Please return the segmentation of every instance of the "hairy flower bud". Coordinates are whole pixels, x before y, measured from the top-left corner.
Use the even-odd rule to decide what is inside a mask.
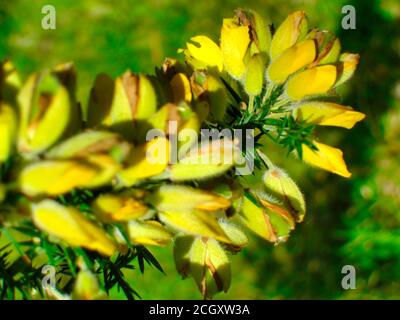
[[[42,152],[50,147],[65,135],[72,119],[75,106],[71,106],[68,88],[61,83],[56,76],[48,72],[44,72],[39,74],[35,74],[30,77],[24,85],[18,95],[20,124],[19,129],[19,135],[18,148],[21,153],[29,155]]]
[[[264,175],[263,179],[267,193],[271,194],[280,200],[284,203],[286,207],[296,219],[297,222],[301,222],[304,218],[306,207],[304,197],[302,193],[296,184],[288,175],[288,174],[281,169],[276,167],[274,167],[267,170]]]
[[[104,255],[111,256],[116,250],[116,246],[103,230],[82,216],[80,212],[73,208],[63,206],[52,200],[45,200],[37,204],[33,205],[32,215],[34,223],[42,230],[57,237],[73,246],[77,246],[84,247],[91,250],[95,250]]]
[[[241,208],[241,215],[240,217],[243,223],[253,232],[266,240],[274,243],[278,243],[287,240],[289,233],[295,228],[295,221],[291,214],[282,206],[278,204],[271,198],[265,195],[249,193],[243,198],[243,202]]]
[[[144,217],[148,213],[150,209],[144,204],[138,200],[129,195],[109,194],[104,194],[96,198],[91,205],[94,213],[102,220],[107,222],[114,221],[127,221]]]
[[[131,241],[137,244],[146,245],[165,246],[172,240],[173,234],[160,223],[156,221],[139,221],[131,220],[128,224],[128,230]]]
[[[103,300],[107,298],[107,296],[105,292],[101,290],[99,285],[98,278],[93,273],[88,270],[81,270],[78,274],[75,281],[73,290],[72,295],[73,300]]]
[[[157,99],[155,91],[150,81],[146,76],[142,75],[137,76],[128,71],[121,76],[117,78],[115,82],[106,75],[102,74],[97,77],[91,92],[88,110],[88,123],[89,127],[105,126],[121,134],[128,139],[134,139],[136,134],[134,124],[136,120],[145,120],[151,117],[155,113],[157,106]]]
[[[13,151],[16,137],[17,133],[17,117],[14,109],[10,106],[0,101],[0,164],[8,159]]]
[[[206,239],[197,237],[193,242],[190,252],[190,274],[194,279],[200,291],[204,298],[209,299],[217,293],[222,291],[227,292],[230,286],[231,278],[231,271],[229,258],[224,250],[218,242],[212,239]]]

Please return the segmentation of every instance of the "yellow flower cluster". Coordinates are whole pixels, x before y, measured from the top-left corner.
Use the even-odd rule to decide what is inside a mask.
[[[349,129],[353,127],[355,123],[364,119],[365,115],[354,110],[350,107],[331,102],[326,102],[324,96],[335,96],[335,88],[347,81],[353,75],[359,60],[358,54],[342,53],[339,39],[329,32],[316,29],[309,30],[307,17],[303,11],[295,12],[287,17],[273,35],[260,16],[254,11],[238,10],[235,17],[231,19],[224,19],[220,39],[219,46],[207,37],[202,35],[193,37],[182,51],[187,61],[195,70],[206,69],[210,72],[217,72],[222,77],[230,77],[239,81],[250,98],[260,94],[264,85],[271,90],[275,87],[279,86],[283,87],[282,101],[286,103],[286,109],[291,111],[294,117],[300,121],[318,125],[343,127]],[[340,150],[315,141],[315,150],[304,144],[303,149],[303,160],[311,164],[345,177],[350,177],[350,173],[347,168]]]
[[[347,106],[325,100],[326,96],[335,97],[335,89],[351,77],[358,63],[358,54],[341,53],[340,41],[329,32],[309,28],[305,12],[294,12],[273,33],[259,14],[251,10],[238,10],[233,18],[223,20],[219,45],[204,35],[194,36],[180,52],[185,56],[186,64],[168,58],[154,76],[136,75],[129,71],[114,79],[103,73],[97,76],[90,94],[89,104],[85,116],[76,98],[76,74],[72,64],[59,65],[55,69],[34,74],[23,82],[9,60],[1,64],[0,81],[0,212],[11,194],[20,194],[28,200],[22,204],[29,212],[34,224],[54,241],[60,241],[72,247],[81,247],[109,257],[126,253],[132,245],[167,245],[174,238],[174,256],[178,272],[184,277],[192,276],[204,297],[211,298],[215,293],[228,290],[231,280],[228,252],[236,252],[247,245],[246,229],[276,244],[287,239],[296,222],[302,222],[306,211],[305,200],[299,188],[286,172],[274,166],[260,150],[255,151],[266,164],[262,187],[257,189],[246,186],[233,172],[241,156],[234,138],[222,145],[219,140],[209,142],[194,150],[200,137],[187,134],[188,129],[197,132],[202,128],[212,127],[234,129],[237,123],[276,136],[277,132],[266,122],[265,127],[252,127],[251,117],[257,117],[257,123],[269,120],[292,118],[300,124],[307,124],[351,128],[365,116]],[[306,162],[345,177],[350,176],[340,150],[315,141],[311,144],[300,144],[302,159]],[[91,273],[83,269],[79,275],[75,288],[75,297],[98,296],[99,288]],[[91,190],[92,198],[85,213],[78,207],[66,204],[63,197],[78,190]],[[220,156],[234,151],[231,161],[204,162],[214,155]],[[172,159],[173,141],[178,141],[177,162]],[[149,139],[148,134],[155,131],[162,133]],[[95,288],[96,294],[88,292],[87,287]],[[18,216],[21,208],[15,207],[14,215]]]

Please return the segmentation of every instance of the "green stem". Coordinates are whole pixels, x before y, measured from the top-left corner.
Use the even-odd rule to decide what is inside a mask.
[[[254,105],[254,97],[252,94],[249,99],[249,104],[248,109],[249,113],[253,113]]]
[[[267,165],[268,169],[271,169],[275,167],[275,166],[272,162],[263,152],[258,149],[257,148],[257,152],[266,165]]]

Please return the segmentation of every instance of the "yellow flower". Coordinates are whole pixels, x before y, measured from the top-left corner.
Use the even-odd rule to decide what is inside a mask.
[[[223,68],[223,62],[222,53],[218,45],[206,36],[202,35],[191,37],[190,41],[186,45],[187,49],[179,49],[178,52],[182,52],[185,56],[188,63],[197,69],[216,68],[221,72]]]
[[[116,246],[103,230],[82,216],[80,212],[73,208],[66,207],[51,200],[45,200],[37,204],[33,205],[33,211],[32,215],[34,223],[41,229],[73,246],[84,247],[88,249],[97,251],[103,255],[110,256],[116,251]]]
[[[287,86],[286,90],[287,94],[291,100],[296,101],[300,100],[307,96],[314,95],[325,94],[332,88],[335,83],[337,74],[337,70],[335,66],[331,65],[324,65],[322,66],[317,66],[313,68],[303,71],[295,75],[287,82]]]
[[[224,64],[224,68],[233,78],[238,79],[242,79],[246,71],[246,67],[244,59],[249,45],[250,44],[249,27],[239,25],[236,19],[223,19],[223,25],[221,31],[221,42],[220,44],[223,57]]]
[[[315,101],[311,102],[306,102],[298,106],[294,111],[294,117],[299,120],[320,125],[329,126],[333,126],[342,127],[350,129],[358,122],[365,118],[365,114],[355,111],[350,107],[328,102],[322,102]]]
[[[284,21],[278,28],[273,36],[271,43],[270,54],[272,60],[276,58],[287,49],[293,46],[295,43],[304,39],[308,30],[308,23],[306,15],[303,11],[296,11],[287,17]]]
[[[268,69],[268,75],[270,80],[275,83],[280,84],[284,83],[290,75],[304,67],[314,61],[316,54],[316,48],[315,44],[313,40],[307,40],[302,42],[301,42],[286,50],[271,63]]]
[[[339,149],[314,141],[314,143],[318,150],[313,150],[305,144],[302,145],[302,157],[304,161],[312,165],[334,173],[347,178],[351,177],[351,173],[349,172],[345,163],[343,159],[343,152]]]

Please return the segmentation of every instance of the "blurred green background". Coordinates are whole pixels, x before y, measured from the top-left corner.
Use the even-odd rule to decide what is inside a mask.
[[[344,104],[350,105],[367,114],[367,119],[350,132],[338,129],[320,130],[320,140],[342,148],[353,177],[348,180],[320,171],[311,169],[295,161],[285,158],[280,150],[272,150],[271,157],[292,175],[302,188],[308,201],[308,214],[305,220],[293,233],[287,243],[275,247],[252,236],[250,246],[239,254],[232,256],[233,279],[230,292],[216,296],[220,299],[328,299],[369,298],[400,299],[400,22],[400,2],[396,0],[292,0],[204,1],[182,0],[111,1],[101,0],[14,0],[0,2],[0,58],[11,58],[24,76],[36,70],[50,68],[59,62],[74,61],[78,69],[79,85],[78,97],[85,105],[91,84],[98,72],[106,72],[115,77],[129,68],[134,71],[150,73],[168,56],[177,57],[176,49],[182,47],[191,36],[198,34],[208,35],[217,40],[222,17],[230,17],[236,7],[249,7],[257,10],[277,26],[292,11],[302,9],[308,13],[311,25],[333,31],[340,37],[344,50],[361,54],[361,61],[357,74],[342,92]],[[136,270],[130,274],[135,287],[144,299],[201,299],[193,280],[181,281],[175,270],[172,259],[172,247],[158,249],[150,248],[165,269],[166,276],[151,267],[142,275]],[[341,25],[341,9],[346,3],[356,7],[357,30],[342,30]],[[353,265],[357,272],[357,289],[345,291],[341,286],[341,270],[344,265]],[[41,8],[47,4],[55,5],[57,15],[57,30],[43,30]]]

